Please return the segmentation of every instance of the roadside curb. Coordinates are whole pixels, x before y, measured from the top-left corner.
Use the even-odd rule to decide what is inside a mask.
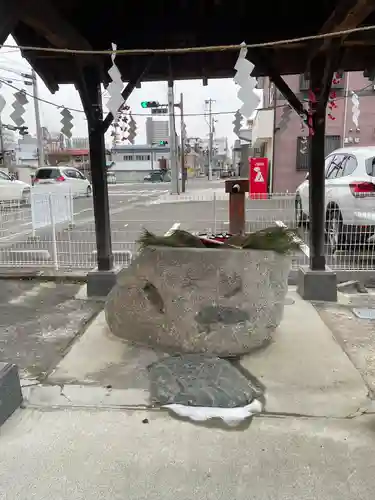
[[[71,283],[87,283],[87,272],[82,273],[68,274],[51,273],[49,274],[43,271],[25,271],[9,272],[0,272],[0,280],[22,280],[49,281]]]

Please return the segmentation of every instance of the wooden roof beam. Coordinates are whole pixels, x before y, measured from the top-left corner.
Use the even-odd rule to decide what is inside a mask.
[[[21,13],[24,8],[25,4],[25,0],[14,0],[11,2],[8,0],[0,0],[0,10],[1,14],[0,21],[0,45],[2,45],[5,41],[18,22],[21,16]]]
[[[22,15],[23,22],[42,34],[46,40],[50,42],[52,46],[59,48],[66,48],[82,50],[92,50],[91,45],[80,32],[73,27],[59,12],[53,4],[48,0],[28,0],[27,7]]]
[[[375,9],[375,4],[374,0],[340,0],[332,14],[324,24],[319,34],[323,34],[338,31],[342,31],[356,28],[363,23],[366,19]],[[318,52],[327,50],[327,48],[331,45],[333,38],[327,38],[318,40],[312,43],[309,58],[309,63],[315,57]],[[344,35],[340,38],[342,42],[349,35]]]

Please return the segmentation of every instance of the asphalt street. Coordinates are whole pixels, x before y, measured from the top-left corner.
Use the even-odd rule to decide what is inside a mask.
[[[125,265],[129,262],[130,252],[134,254],[137,250],[136,242],[144,228],[162,235],[174,226],[193,232],[229,231],[228,201],[199,201],[149,204],[164,192],[151,189],[146,193],[131,193],[120,190],[110,196],[110,201],[113,250],[116,265]],[[38,231],[39,238],[35,241],[29,240],[25,234],[14,234],[2,244],[1,253],[3,266],[10,265],[34,267],[52,267],[55,260],[54,256],[57,252],[59,268],[84,269],[92,269],[96,263],[95,227],[92,209],[86,206],[91,200],[75,200],[75,228],[58,231],[56,235],[56,248],[52,242],[51,227]],[[247,201],[247,212],[248,230],[255,230],[274,224],[274,220],[280,219],[287,222],[291,217],[290,209],[278,207],[279,201]]]
[[[95,266],[95,230],[92,198],[79,198],[74,200],[74,229],[69,229],[65,226],[57,226],[56,235],[56,247],[52,244],[53,236],[52,227],[48,226],[36,231],[33,238],[31,212],[30,207],[3,209],[0,215],[0,267],[53,267],[55,260],[54,256],[57,252],[58,267],[67,268],[89,269]],[[136,225],[133,221],[137,220],[137,207],[146,206],[154,199],[168,192],[168,184],[145,184],[117,185],[109,186],[110,213],[113,220],[113,241],[123,243],[127,246],[134,241]],[[118,265],[123,263],[120,255]]]

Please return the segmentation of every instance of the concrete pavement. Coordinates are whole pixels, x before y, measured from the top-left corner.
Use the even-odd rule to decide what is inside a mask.
[[[345,294],[340,292],[338,303],[321,303],[316,305],[317,310],[323,320],[331,330],[340,345],[361,375],[367,386],[371,397],[375,399],[375,327],[374,320],[368,319],[359,319],[353,312],[353,308],[364,308],[374,311],[375,305],[375,291],[370,289],[367,293]]]
[[[28,500],[32,497],[41,500],[155,500],[187,500],[192,498],[211,500],[234,498],[238,500],[344,500],[373,500],[375,487],[374,416],[352,420],[340,420],[260,417],[254,419],[250,428],[232,431],[195,425],[170,418],[165,414],[138,410],[126,411],[41,411],[27,409],[18,411],[1,429],[0,477],[1,497],[7,500]]]
[[[0,499],[29,500],[30,495],[40,500],[145,499],[187,500],[195,497],[199,499],[274,500],[372,500],[375,486],[374,468],[375,420],[364,382],[312,305],[301,300],[292,288],[289,292],[284,319],[270,346],[241,360],[242,366],[264,384],[266,391],[266,411],[238,428],[230,429],[217,422],[198,425],[178,419],[163,411],[149,406],[147,366],[164,354],[129,345],[109,334],[101,313],[77,340],[61,361],[55,358],[56,368],[42,385],[31,385],[24,381],[25,408],[18,410],[0,429]],[[13,294],[10,302],[29,301],[31,308],[38,299],[31,292],[28,296]],[[39,350],[49,343],[48,334],[37,347]],[[72,289],[64,293],[67,299],[91,304],[85,300],[69,299]]]

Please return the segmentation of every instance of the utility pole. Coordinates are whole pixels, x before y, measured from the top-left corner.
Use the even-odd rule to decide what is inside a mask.
[[[213,150],[213,129],[212,108],[212,102],[216,102],[210,98],[210,99],[205,101],[205,104],[208,105],[208,115],[209,135],[208,156],[208,162],[209,160],[208,169],[208,180],[212,180],[212,172]]]
[[[0,149],[2,157],[2,163],[4,167],[5,165],[5,155],[4,146],[3,133],[3,129],[2,125],[1,116],[0,117]]]
[[[180,97],[180,105],[179,103],[180,111],[180,115],[181,125],[180,123],[181,132],[180,130],[181,136],[181,155],[180,153],[181,161],[181,176],[182,182],[181,189],[183,193],[186,191],[186,180],[187,174],[185,166],[185,131],[184,116],[183,99],[183,95],[181,92]]]
[[[2,156],[2,162],[4,166],[5,164],[5,155],[4,146],[3,133],[3,129],[1,117],[2,112],[6,104],[6,102],[2,95],[0,93],[0,149]],[[0,86],[1,88],[1,83]]]
[[[176,140],[175,121],[174,100],[174,96],[173,81],[168,81],[168,101],[169,123],[169,129],[170,138],[169,136],[170,150],[171,178],[171,194],[179,194],[179,183],[177,155]]]
[[[39,102],[38,90],[37,81],[37,77],[35,72],[32,68],[32,72],[31,76],[33,85],[33,93],[35,114],[36,126],[37,141],[38,147],[38,162],[40,167],[45,165],[45,161],[44,148],[43,137],[40,119]]]

